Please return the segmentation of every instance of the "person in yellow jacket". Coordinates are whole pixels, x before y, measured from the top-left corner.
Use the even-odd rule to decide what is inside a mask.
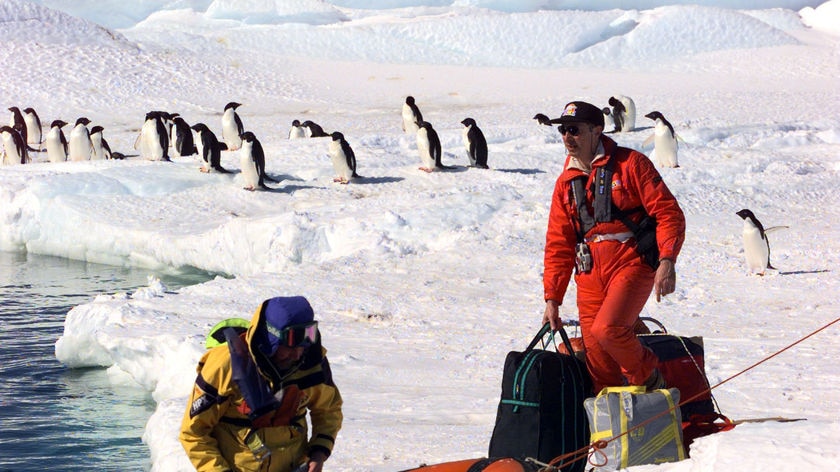
[[[288,472],[294,470],[321,472],[324,462],[330,455],[343,420],[341,396],[333,380],[312,307],[303,296],[272,298],[264,301],[255,312],[247,332],[238,332],[233,328],[224,328],[226,343],[208,350],[198,364],[196,382],[183,418],[179,438],[197,472]],[[306,413],[312,426],[311,436],[308,431]]]

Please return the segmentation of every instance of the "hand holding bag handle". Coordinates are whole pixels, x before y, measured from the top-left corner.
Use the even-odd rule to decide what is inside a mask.
[[[530,351],[535,348],[537,344],[543,339],[545,335],[551,331],[550,323],[545,323],[541,328],[538,333],[525,350],[526,353]],[[555,332],[559,332],[563,343],[566,348],[568,353],[575,353],[570,340],[565,330],[561,328]],[[551,332],[553,337],[554,332]]]

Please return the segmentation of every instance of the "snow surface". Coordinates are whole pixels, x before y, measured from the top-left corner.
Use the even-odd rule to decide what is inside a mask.
[[[660,169],[688,216],[687,240],[678,263],[678,291],[660,303],[650,301],[643,312],[664,322],[673,333],[704,336],[709,378],[716,385],[838,317],[840,122],[840,2],[758,1],[653,2],[493,1],[304,1],[184,0],[40,2],[0,2],[0,88],[5,106],[34,107],[44,124],[86,116],[103,128],[112,148],[129,155],[147,110],[168,110],[219,132],[224,103],[239,100],[242,119],[266,147],[268,174],[281,180],[268,192],[243,191],[237,152],[223,152],[222,164],[234,174],[201,174],[195,155],[166,163],[141,160],[46,163],[46,153],[33,153],[33,164],[0,167],[0,248],[119,265],[174,270],[200,269],[220,275],[207,283],[171,292],[155,280],[135,292],[103,295],[70,311],[55,356],[69,367],[106,366],[118,382],[128,374],[158,402],[144,435],[156,471],[191,470],[176,436],[207,329],[225,317],[249,317],[261,300],[276,295],[305,294],[314,305],[345,406],[345,420],[328,471],[384,471],[486,455],[499,396],[505,353],[523,348],[538,329],[542,314],[542,252],[550,194],[565,155],[556,133],[530,119],[537,111],[556,117],[568,100],[583,99],[603,106],[614,93],[633,97],[638,111],[635,131],[614,136],[620,144],[637,148],[653,130],[644,113],[661,110],[682,137],[679,169]],[[840,462],[839,338],[836,325],[714,390],[723,412],[734,419],[783,416],[808,421],[747,424],[697,442],[690,460],[633,470],[686,471],[773,470],[781,464],[832,471]],[[286,140],[292,119],[312,119],[328,131],[341,130],[355,150],[362,178],[348,185],[333,184],[326,139]],[[400,132],[400,107],[409,94],[441,135],[445,163],[459,167],[452,172],[421,173],[414,138]],[[762,277],[747,274],[741,245],[739,209],[751,208],[766,226],[790,225],[771,235],[772,260],[778,271]],[[459,121],[473,116],[489,140],[491,170],[467,168]],[[574,319],[574,289],[570,289],[562,311]],[[69,10],[73,17],[40,4]]]

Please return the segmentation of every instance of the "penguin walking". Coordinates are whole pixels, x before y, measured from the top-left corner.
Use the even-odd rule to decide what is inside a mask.
[[[465,126],[462,132],[463,143],[466,149],[470,165],[477,168],[487,169],[488,148],[485,137],[473,118],[466,118],[460,122]]]
[[[355,155],[352,149],[341,132],[334,132],[330,135],[332,139],[329,145],[329,151],[334,171],[337,175],[332,181],[347,185],[352,179],[360,177],[356,172],[356,160]]]
[[[0,129],[0,136],[2,140],[4,149],[4,155],[3,164],[9,165],[14,164],[25,164],[29,162],[28,147],[20,133],[15,129],[10,126],[2,126]]]
[[[652,142],[654,145],[654,153],[655,162],[661,167],[679,168],[677,157],[678,141],[679,137],[668,120],[658,111],[654,111],[644,115],[655,122],[654,134],[650,136],[643,142],[642,147],[647,146]]]
[[[137,139],[134,147],[140,151],[140,157],[154,161],[170,161],[168,154],[169,146],[169,135],[164,122],[165,113],[158,111],[151,111],[146,114],[144,123]]]
[[[190,156],[197,153],[197,150],[195,142],[193,138],[193,133],[191,128],[183,118],[179,116],[175,116],[173,119],[173,125],[170,139],[172,143],[173,155],[177,157],[186,156]]]
[[[413,96],[407,96],[402,107],[402,128],[405,133],[410,134],[416,134],[418,130],[424,122],[421,112],[416,104]]]
[[[219,142],[215,134],[203,123],[197,123],[190,128],[196,131],[198,138],[195,142],[196,151],[202,160],[201,172],[208,173],[215,171],[221,173],[229,173],[229,171],[222,167],[220,163],[221,151],[227,149],[225,144]]]
[[[629,97],[622,95],[618,95],[609,97],[608,104],[613,108],[604,108],[604,115],[612,116],[614,124],[613,132],[629,132],[635,130],[636,110],[634,101]]]
[[[104,127],[96,125],[90,129],[90,136],[92,147],[91,160],[107,160],[112,158],[110,147],[103,136]]]
[[[306,128],[302,126],[299,120],[295,119],[292,123],[291,127],[289,131],[288,139],[298,139],[307,137],[306,132]]]
[[[270,189],[264,184],[265,166],[265,158],[263,149],[260,142],[255,136],[253,132],[248,131],[242,134],[241,138],[242,142],[240,153],[240,160],[241,170],[246,190],[253,191],[258,188],[263,189]]]
[[[757,219],[752,211],[748,209],[743,209],[735,213],[744,220],[742,234],[746,264],[750,273],[756,273],[763,276],[767,269],[776,270],[770,263],[770,254],[769,241],[766,234],[779,229],[786,228],[788,226],[777,226],[765,229],[761,222]]]
[[[68,150],[68,142],[62,128],[68,124],[61,120],[54,120],[51,124],[50,128],[45,139],[48,161],[54,163],[64,162],[67,160]]]
[[[437,133],[429,122],[423,121],[416,134],[417,145],[421,160],[421,166],[419,169],[429,173],[439,169],[443,170],[452,169],[452,167],[443,165],[441,160],[442,154],[440,141]]]
[[[70,133],[68,149],[68,159],[71,161],[85,161],[90,160],[92,151],[92,143],[87,125],[91,123],[87,117],[79,117],[76,121],[74,126]]]
[[[239,149],[242,145],[242,140],[241,136],[244,131],[243,122],[235,110],[242,104],[235,102],[230,102],[225,106],[222,118],[222,138],[226,145],[228,150],[234,151]]]
[[[301,125],[306,128],[306,135],[311,138],[326,137],[331,136],[325,132],[321,126],[317,124],[310,120],[307,120]]]

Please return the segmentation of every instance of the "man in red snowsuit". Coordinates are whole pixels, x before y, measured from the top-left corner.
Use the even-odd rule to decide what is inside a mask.
[[[657,368],[658,360],[650,350],[642,346],[635,335],[634,327],[652,289],[657,299],[674,292],[676,277],[674,265],[684,240],[685,220],[678,203],[649,159],[640,152],[618,146],[612,139],[603,135],[604,117],[600,109],[586,102],[570,102],[557,120],[568,155],[563,171],[557,179],[552,199],[546,238],[544,261],[544,293],[546,304],[543,322],[549,322],[553,329],[562,329],[559,309],[574,269],[580,325],[586,352],[586,361],[596,393],[606,386],[643,385],[651,389],[662,387],[662,378]],[[647,263],[637,251],[637,237],[623,220],[635,227],[647,214],[656,220],[655,241],[651,246],[659,250]]]

